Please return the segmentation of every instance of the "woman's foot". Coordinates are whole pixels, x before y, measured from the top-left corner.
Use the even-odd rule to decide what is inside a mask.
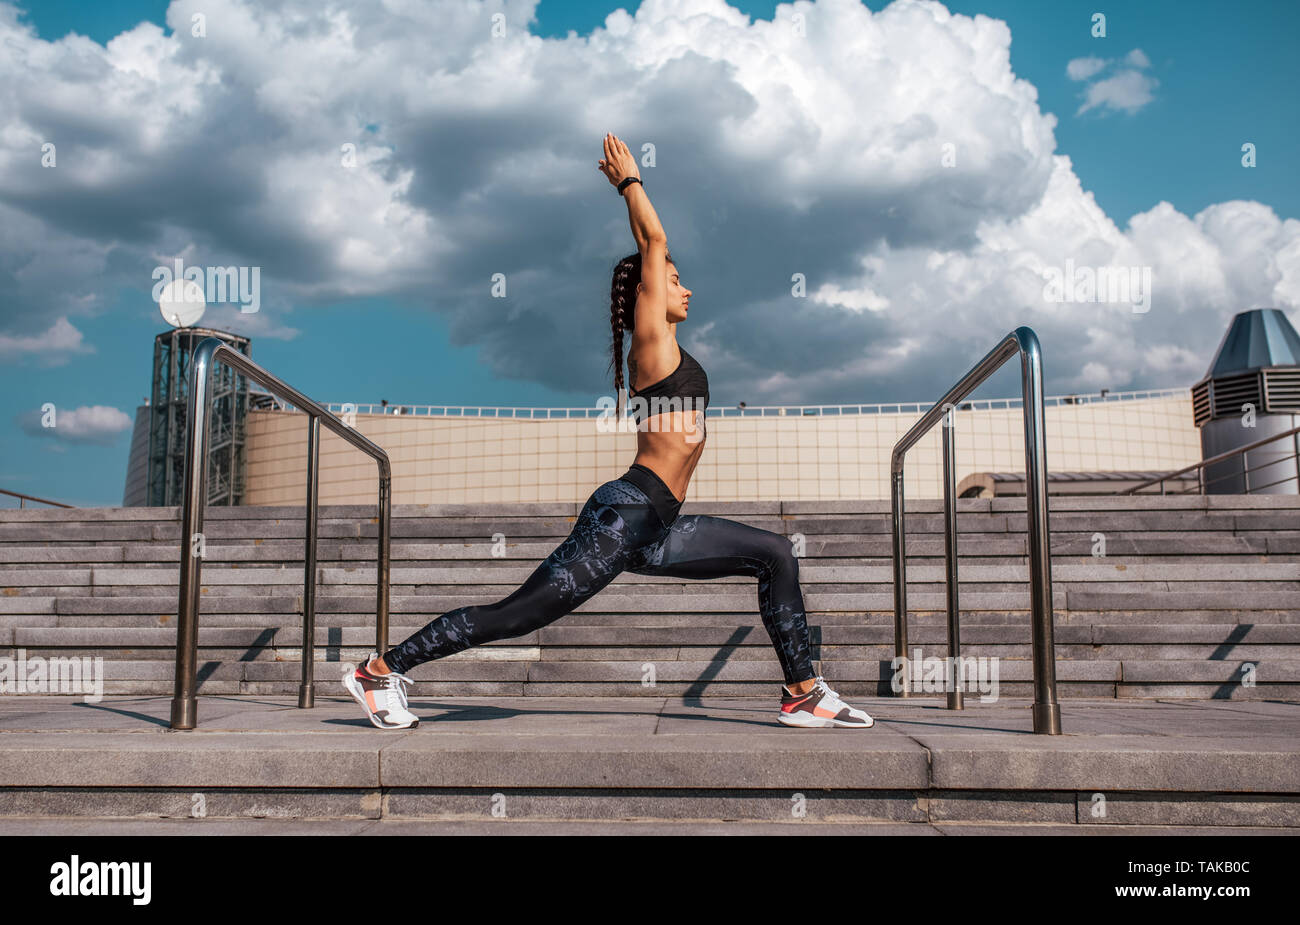
[[[788,687],[783,685],[783,695],[780,705],[779,721],[786,725],[807,728],[832,727],[869,728],[874,725],[874,719],[864,711],[844,703],[835,692],[828,687],[821,676],[817,676],[814,684],[807,692],[796,694]]]
[[[365,710],[372,724],[381,729],[406,729],[418,726],[419,719],[407,709],[408,702],[404,685],[413,683],[411,679],[394,671],[381,675],[371,673],[366,667],[380,656],[375,650],[354,670],[345,674],[342,680],[345,687],[352,696]]]

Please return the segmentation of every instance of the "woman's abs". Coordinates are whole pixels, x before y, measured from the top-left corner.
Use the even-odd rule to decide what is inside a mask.
[[[655,415],[647,419],[638,433],[638,450],[634,462],[652,469],[664,482],[679,501],[684,500],[693,472],[703,452],[706,436],[703,412],[684,413],[679,411]]]

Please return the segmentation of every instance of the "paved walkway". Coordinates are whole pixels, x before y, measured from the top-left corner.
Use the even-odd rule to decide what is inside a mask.
[[[111,831],[259,831],[433,832],[472,834],[508,826],[522,832],[679,831],[693,813],[692,832],[804,828],[820,834],[968,834],[991,830],[1117,834],[1206,825],[1216,832],[1300,830],[1300,702],[1062,700],[1062,736],[1034,735],[1027,700],[968,701],[965,711],[948,711],[940,698],[851,698],[877,718],[873,729],[789,729],[775,722],[775,701],[764,699],[413,697],[411,707],[423,720],[417,729],[390,733],[373,728],[350,698],[319,695],[314,709],[298,710],[292,697],[201,696],[196,730],[170,730],[170,697],[116,695],[91,704],[74,697],[0,696],[0,811],[0,832],[93,831],[98,821],[18,817],[90,815],[86,793],[121,794],[128,788],[160,792],[237,787],[301,801],[288,816],[375,816],[324,822],[227,818],[257,813],[239,807],[201,820],[113,820]],[[552,819],[473,819],[484,794],[498,788],[517,800],[547,792]],[[785,801],[796,790],[819,800],[816,817],[790,821],[788,810],[747,810],[761,817],[726,823],[741,801]],[[976,825],[965,812],[1008,806],[1001,825]],[[1091,825],[1087,808],[1100,792],[1113,807],[1104,824]],[[426,822],[389,816],[445,816],[453,799],[465,799],[459,821]],[[699,795],[690,813],[681,807],[686,792]],[[326,792],[354,795],[330,804]]]

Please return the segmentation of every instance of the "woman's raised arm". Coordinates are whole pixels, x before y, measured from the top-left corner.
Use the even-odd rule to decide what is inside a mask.
[[[666,241],[666,235],[655,211],[641,183],[631,183],[621,193],[627,202],[631,227],[636,244],[644,259],[650,241]],[[604,140],[605,158],[598,162],[598,167],[615,187],[627,177],[639,177],[639,171],[635,159],[626,145],[614,135],[607,134]]]

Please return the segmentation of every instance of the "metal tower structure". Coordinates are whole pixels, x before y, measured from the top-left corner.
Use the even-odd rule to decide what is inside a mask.
[[[223,331],[199,327],[183,327],[166,330],[155,338],[153,367],[146,506],[175,506],[182,503],[191,358],[198,345],[208,337],[217,337],[242,354],[251,358],[251,339]],[[245,491],[244,476],[245,427],[249,404],[249,379],[222,363],[213,366],[207,505],[242,505]]]

